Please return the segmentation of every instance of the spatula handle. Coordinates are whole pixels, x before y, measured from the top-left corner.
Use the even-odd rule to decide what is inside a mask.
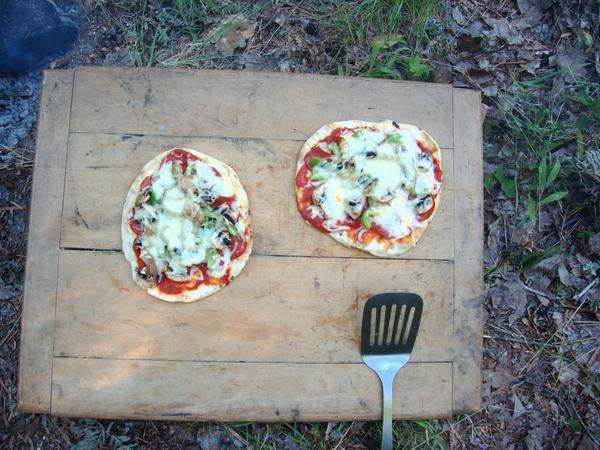
[[[392,450],[393,441],[392,430],[392,408],[393,386],[394,379],[397,371],[388,371],[379,374],[381,379],[383,394],[383,426],[381,442],[381,450]]]

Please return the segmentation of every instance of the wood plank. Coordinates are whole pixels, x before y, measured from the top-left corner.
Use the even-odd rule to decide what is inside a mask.
[[[275,141],[240,139],[213,139],[95,134],[72,134],[70,138],[63,227],[60,245],[72,248],[121,249],[120,223],[123,201],[132,181],[146,162],[159,152],[177,146],[188,146],[202,150],[232,165],[238,173],[248,192],[252,210],[256,238],[254,253],[267,255],[371,257],[367,253],[347,248],[305,224],[296,208],[293,182],[297,155],[301,144],[294,141]],[[410,259],[452,259],[454,255],[454,240],[447,237],[453,235],[454,205],[452,188],[454,183],[453,162],[453,151],[449,149],[443,152],[446,184],[438,214],[417,246],[401,256]],[[89,186],[102,186],[98,190]]]
[[[456,190],[462,194],[456,198],[455,215],[455,262],[454,360],[453,377],[453,408],[455,413],[465,413],[477,410],[481,407],[482,395],[482,312],[483,280],[483,186],[482,125],[480,116],[481,98],[479,91],[454,89],[454,129],[456,145],[461,151],[457,151],[455,157],[455,168],[457,172],[466,175],[456,179]]]
[[[19,410],[25,412],[44,413],[50,411],[53,340],[58,263],[58,252],[67,148],[67,142],[73,79],[73,71],[45,71],[42,88],[30,212],[28,246],[22,318],[17,406]]]
[[[189,136],[225,136],[236,137],[304,140],[324,123],[355,118],[374,121],[389,119],[411,123],[427,129],[442,147],[453,147],[452,124],[452,89],[449,85],[357,78],[260,72],[167,70],[163,69],[84,68],[76,70],[71,131]]]
[[[374,373],[363,364],[287,364],[209,363],[170,361],[127,361],[96,359],[55,358],[52,413],[58,415],[91,417],[171,420],[238,421],[315,421],[380,420],[382,411],[379,381]],[[393,416],[397,419],[449,416],[451,412],[451,363],[408,363],[395,378]]]
[[[412,290],[421,293],[425,303],[421,327],[411,361],[451,361],[453,353],[452,331],[453,263],[440,261],[382,260],[252,256],[243,272],[226,288],[210,297],[191,304],[173,304],[157,300],[144,292],[132,281],[128,264],[119,252],[91,252],[63,250],[61,254],[55,336],[55,355],[79,357],[211,361],[288,362],[359,362],[360,325],[363,304],[370,295],[380,292]]]

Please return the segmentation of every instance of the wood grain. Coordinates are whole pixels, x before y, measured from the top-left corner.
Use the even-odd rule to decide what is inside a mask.
[[[455,155],[455,171],[469,175],[457,178],[456,183],[457,192],[461,192],[461,197],[456,196],[455,223],[461,225],[455,227],[455,290],[454,335],[453,400],[454,413],[465,413],[474,411],[480,408],[482,399],[482,375],[481,371],[482,345],[483,246],[483,206],[482,127],[480,115],[481,100],[479,92],[456,89],[454,93],[454,131],[457,148],[462,150]]]
[[[248,192],[254,224],[255,238],[254,253],[268,255],[359,257],[371,257],[367,253],[344,247],[325,235],[306,225],[297,210],[295,202],[294,181],[296,160],[301,143],[294,141],[278,141],[254,139],[198,139],[146,136],[94,134],[72,134],[69,143],[69,159],[67,172],[64,217],[61,246],[71,248],[121,249],[120,223],[123,201],[133,179],[137,176],[143,165],[160,151],[179,146],[196,148],[218,158],[234,167]],[[454,240],[447,237],[453,234],[454,205],[452,188],[454,183],[453,164],[453,150],[443,150],[445,173],[445,186],[439,211],[417,246],[400,257],[411,259],[452,259],[454,255]]]
[[[66,159],[70,108],[74,74],[70,71],[46,71],[44,75],[41,100],[30,211],[29,232],[22,318],[17,407],[22,412],[44,413],[50,411],[52,361],[58,261],[58,253]]]
[[[199,137],[220,136],[269,139],[304,140],[321,126],[329,122],[352,119],[375,121],[389,119],[413,124],[427,129],[443,148],[453,147],[452,122],[452,89],[449,85],[326,76],[257,72],[213,71],[198,71],[135,69],[84,68],[76,70],[71,131],[189,136]]]
[[[380,420],[382,411],[379,381],[376,375],[363,364],[317,364],[209,363],[170,361],[128,361],[73,358],[55,358],[52,413],[58,415],[106,418],[135,418],[171,420],[254,421],[259,416],[261,421],[315,421]],[[451,363],[408,363],[395,379],[393,416],[397,419],[451,416]]]
[[[360,362],[359,345],[362,308],[368,297],[377,292],[413,290],[420,293],[425,303],[421,326],[411,361],[452,361],[452,329],[452,263],[439,261],[383,260],[252,256],[243,273],[225,289],[206,299],[190,304],[172,304],[155,299],[138,288],[131,279],[128,264],[120,253],[72,251],[65,250],[61,252],[55,338],[55,356],[212,361],[286,362]],[[446,289],[436,289],[436,286],[450,286]]]
[[[416,291],[425,298],[425,310],[413,357],[396,379],[395,418],[430,418],[477,410],[481,404],[482,296],[482,161],[479,93],[439,85],[294,74],[93,68],[47,73],[43,88],[34,181],[23,317],[18,408],[23,411],[106,418],[126,418],[240,421],[374,420],[381,417],[381,394],[377,376],[361,363],[358,348],[361,307],[371,294],[387,291]],[[303,140],[324,123],[351,118],[378,120],[389,118],[425,127],[442,146],[445,184],[440,210],[418,246],[397,259],[379,259],[344,247],[303,223],[295,207],[293,185],[295,161]],[[249,193],[256,235],[254,251],[245,270],[227,288],[206,299],[189,305],[171,304],[150,297],[132,282],[128,265],[120,252],[119,224],[123,198],[141,167],[159,151],[178,146],[191,146],[225,161],[235,168]]]

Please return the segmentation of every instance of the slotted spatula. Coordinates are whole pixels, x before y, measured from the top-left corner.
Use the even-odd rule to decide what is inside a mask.
[[[381,450],[392,450],[392,396],[393,382],[397,373],[408,361],[413,348],[420,323],[423,304],[422,299],[419,295],[412,293],[385,293],[373,296],[366,302],[363,312],[361,339],[361,352],[362,358],[366,365],[376,372],[381,381],[383,392],[383,427],[381,445]]]

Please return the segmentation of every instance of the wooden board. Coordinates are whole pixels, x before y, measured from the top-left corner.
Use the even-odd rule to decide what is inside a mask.
[[[481,401],[482,166],[479,94],[442,85],[339,77],[249,72],[111,69],[91,69],[45,73],[35,170],[21,352],[19,403],[20,410],[73,416],[235,421],[373,420],[381,417],[381,394],[377,376],[361,363],[358,344],[363,303],[371,294],[388,291],[415,291],[423,296],[425,304],[421,328],[411,361],[396,378],[394,418],[439,417],[477,409]],[[398,258],[380,259],[342,246],[304,224],[294,205],[293,179],[296,156],[304,140],[323,123],[351,118],[378,120],[389,118],[425,127],[440,142],[445,173],[443,199],[438,214],[417,247]],[[229,287],[208,298],[188,305],[163,303],[142,292],[131,280],[129,268],[120,251],[119,219],[125,194],[142,166],[155,154],[175,146],[192,146],[234,166],[247,190],[252,208],[256,238],[253,254],[243,272]]]

